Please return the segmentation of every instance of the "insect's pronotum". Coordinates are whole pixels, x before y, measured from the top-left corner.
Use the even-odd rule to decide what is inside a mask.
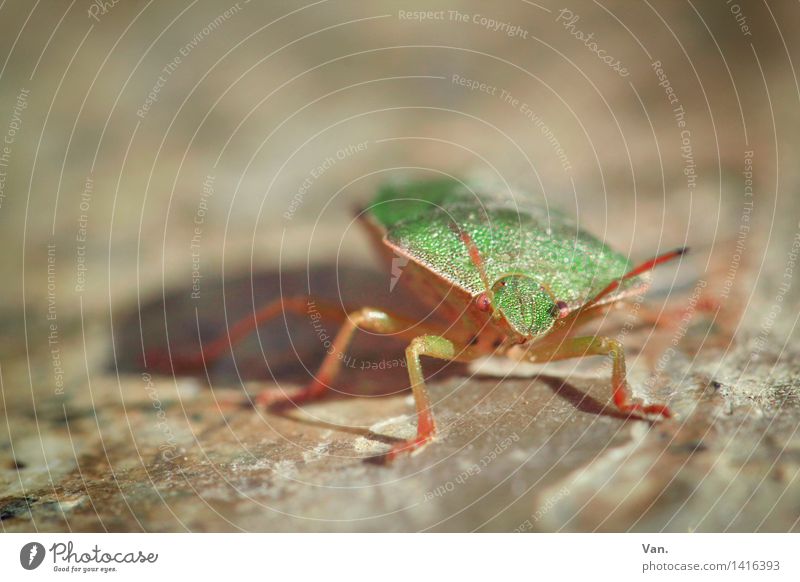
[[[645,404],[632,399],[627,382],[623,347],[617,340],[600,336],[577,336],[580,326],[604,313],[614,303],[639,294],[649,285],[649,271],[659,264],[681,256],[686,249],[673,250],[634,267],[628,260],[563,216],[536,205],[476,191],[455,180],[415,181],[384,187],[361,216],[372,237],[389,258],[399,256],[409,260],[402,271],[402,279],[421,301],[436,309],[448,324],[420,323],[380,309],[364,307],[344,316],[339,308],[316,299],[316,306],[327,315],[344,321],[329,352],[311,383],[290,393],[265,390],[255,400],[264,407],[285,402],[303,403],[326,395],[354,335],[358,329],[407,337],[406,360],[417,413],[417,436],[394,446],[386,458],[418,449],[432,439],[437,432],[420,361],[421,356],[465,362],[487,355],[509,355],[511,351],[526,361],[542,362],[599,355],[611,357],[613,402],[624,413],[670,417],[670,411],[665,404]],[[169,363],[172,369],[208,365],[257,327],[287,310],[305,312],[308,297],[278,299],[229,329],[225,335],[204,347],[203,353]]]

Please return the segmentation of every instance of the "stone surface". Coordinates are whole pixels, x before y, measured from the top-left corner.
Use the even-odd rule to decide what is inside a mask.
[[[742,350],[705,349],[692,361],[681,353],[656,383],[636,344],[645,327],[629,336],[630,378],[641,397],[669,398],[677,419],[659,423],[623,418],[609,405],[608,369],[601,358],[533,371],[490,360],[472,369],[462,366],[431,367],[431,390],[441,434],[434,444],[387,467],[375,461],[397,439],[413,435],[415,426],[403,368],[361,371],[360,362],[390,362],[402,356],[402,345],[392,342],[362,342],[353,349],[354,365],[337,384],[345,394],[278,414],[251,409],[243,393],[290,388],[303,376],[302,366],[273,365],[276,382],[246,377],[257,343],[238,348],[236,359],[213,367],[207,377],[176,377],[144,371],[136,361],[118,360],[119,372],[94,373],[90,389],[60,406],[37,405],[36,412],[7,417],[12,440],[4,447],[0,463],[4,494],[0,502],[4,530],[215,531],[465,531],[628,531],[795,531],[800,513],[797,377],[787,372],[776,378],[774,354],[741,365],[752,357]],[[302,317],[283,334],[280,324],[261,329],[272,353],[284,352],[292,339],[298,354],[307,354],[310,370],[321,355],[315,334],[302,335]],[[344,274],[358,292],[381,296],[369,283],[382,278],[353,269]],[[143,308],[145,330],[158,323],[164,304]],[[332,271],[323,269],[313,279],[327,285]],[[263,275],[260,288],[267,290],[278,276]],[[125,344],[135,338],[118,338],[122,353],[135,351]],[[185,314],[184,328],[193,328],[193,314]],[[706,333],[701,325],[686,337]],[[183,350],[192,342],[176,337]],[[171,323],[180,330],[180,316]]]

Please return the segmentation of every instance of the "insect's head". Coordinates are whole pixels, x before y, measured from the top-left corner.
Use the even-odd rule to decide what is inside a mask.
[[[521,342],[546,334],[553,326],[556,320],[566,315],[568,311],[566,303],[557,300],[549,290],[531,277],[522,273],[509,273],[502,276],[492,283],[489,281],[483,259],[471,237],[466,231],[454,226],[454,231],[458,234],[467,248],[471,261],[478,271],[485,290],[475,299],[478,309],[485,312],[491,312],[492,319],[499,323],[504,324],[510,336],[515,336]]]
[[[557,301],[548,289],[529,276],[522,274],[512,273],[499,278],[489,289],[478,298],[479,308],[492,312],[493,319],[504,321],[522,341],[545,335],[550,330],[557,319],[563,315],[566,305],[561,301]]]

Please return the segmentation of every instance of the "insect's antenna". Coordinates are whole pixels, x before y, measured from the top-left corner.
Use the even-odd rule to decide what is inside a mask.
[[[616,290],[620,286],[623,281],[637,276],[648,271],[661,264],[682,256],[689,251],[689,247],[682,247],[653,258],[639,265],[618,279],[613,281],[590,300],[583,308],[585,308],[597,303],[600,299]]]
[[[486,273],[484,261],[477,247],[469,234],[452,222],[451,227],[460,238],[467,248],[471,261],[478,271],[482,283],[485,289],[485,293],[493,304],[493,294],[488,277]]]

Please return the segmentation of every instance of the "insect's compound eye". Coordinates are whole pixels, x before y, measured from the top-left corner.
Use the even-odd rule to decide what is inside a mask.
[[[491,301],[486,293],[482,293],[478,295],[475,301],[478,309],[483,312],[488,312],[491,308]]]

